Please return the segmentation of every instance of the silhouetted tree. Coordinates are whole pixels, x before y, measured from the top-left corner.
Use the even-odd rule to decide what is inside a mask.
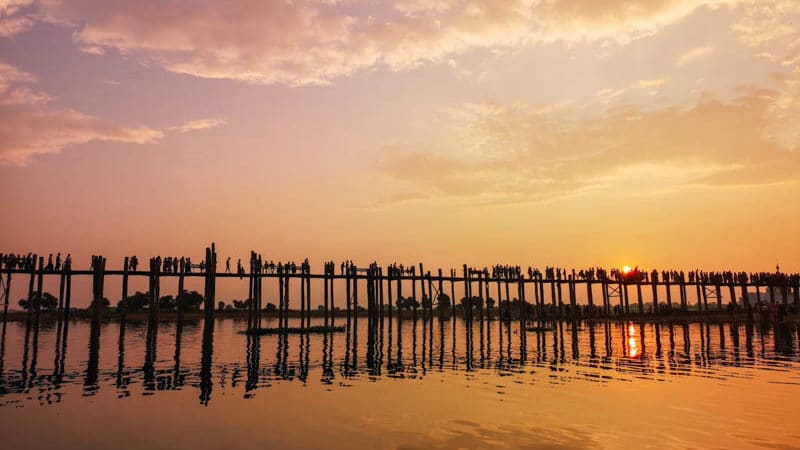
[[[149,304],[149,295],[150,294],[138,291],[135,294],[131,295],[124,299],[119,301],[117,305],[117,310],[124,310],[128,312],[135,312],[144,310]]]
[[[171,295],[167,295],[159,299],[159,310],[169,311],[176,309],[176,303],[175,298]]]
[[[37,303],[39,304],[41,309],[46,310],[52,310],[56,308],[58,303],[58,299],[48,292],[43,292],[40,299],[37,293],[34,293],[32,298],[30,300],[26,299],[21,299],[17,302],[22,309],[28,310],[36,307]]]
[[[437,300],[437,307],[438,309],[449,310],[451,307],[451,301],[450,297],[446,294],[443,293],[438,295]]]
[[[204,296],[196,291],[187,291],[185,290],[179,294],[177,301],[181,304],[184,311],[199,311],[200,307],[204,301]]]

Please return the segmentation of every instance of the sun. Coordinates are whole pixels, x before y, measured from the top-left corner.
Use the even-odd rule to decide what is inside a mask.
[[[628,265],[624,266],[622,270],[624,274],[628,275],[631,271],[631,270],[630,266],[626,266]]]

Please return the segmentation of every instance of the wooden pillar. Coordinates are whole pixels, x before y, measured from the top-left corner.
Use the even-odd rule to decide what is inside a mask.
[[[330,276],[329,269],[330,265],[326,263],[325,265],[323,281],[324,281],[323,300],[324,326],[327,328],[329,324],[329,282]]]
[[[657,315],[659,311],[658,292],[658,282],[656,276],[651,279],[652,290],[653,304],[653,315]]]
[[[670,310],[672,307],[671,285],[670,283],[669,276],[670,275],[667,275],[667,277],[665,281],[666,287],[667,306]]]
[[[216,268],[216,259],[217,257],[214,243],[212,243],[210,248],[206,248],[206,256],[205,263],[206,271],[205,275],[204,310],[206,320],[213,320],[215,307]]]
[[[300,324],[301,328],[306,326],[306,287],[304,271],[304,266],[301,265],[300,288]]]
[[[288,273],[284,269],[284,297],[285,305],[284,324],[284,328],[289,328],[288,322],[290,310],[290,283],[291,279]]]
[[[263,274],[262,274],[264,266],[261,254],[257,254],[256,263],[257,300],[256,327],[260,328],[262,324],[263,302]]]
[[[426,275],[427,277],[429,302],[428,306],[429,310],[429,316],[432,320],[433,314],[433,309],[434,303],[433,292],[431,272],[429,270]],[[432,321],[431,322],[432,327]]]
[[[722,310],[723,306],[722,305],[722,301],[721,288],[720,284],[716,283],[715,285],[715,289],[717,300],[717,308],[718,310]]]
[[[498,319],[498,332],[499,332],[498,336],[502,336],[502,321],[503,323],[502,303],[503,299],[501,289],[501,282],[498,277],[496,280],[497,285]]]
[[[544,318],[545,314],[545,302],[544,283],[541,277],[538,281],[539,296],[540,302],[540,317]]]
[[[586,282],[587,290],[587,299],[589,307],[593,309],[594,305],[593,299],[592,284],[592,280],[587,278]]]
[[[384,283],[385,279],[384,278],[383,267],[380,267],[378,271],[378,285],[379,307],[379,316],[382,328],[384,321],[384,309],[385,305],[384,296]]]
[[[330,279],[330,299],[329,303],[330,319],[329,327],[335,327],[335,316],[336,312],[335,307],[335,298],[334,294],[335,288],[334,290],[335,284],[334,282],[335,278],[335,266],[332,262],[331,266]]]
[[[636,280],[637,294],[637,299],[639,311],[639,314],[642,315],[644,314],[644,307],[642,291],[641,284],[640,280]]]
[[[6,275],[6,282],[4,288],[4,298],[3,317],[3,321],[4,325],[7,321],[7,319],[10,297],[9,299],[10,294],[11,278],[12,280],[11,273],[11,269],[9,268]]]
[[[389,333],[391,337],[393,314],[392,310],[394,301],[393,298],[393,290],[392,285],[393,277],[397,276],[392,267],[387,274],[387,296],[388,304],[387,302],[388,313],[388,317]],[[391,344],[389,347],[391,351]]]
[[[747,282],[745,281],[744,281],[740,283],[740,289],[742,301],[742,304],[745,309],[749,311],[750,307],[751,307],[748,296]]]
[[[41,312],[41,304],[43,296],[43,284],[44,262],[44,258],[39,256],[39,268],[37,276],[36,303],[35,301],[35,311],[37,323]]]
[[[282,267],[278,275],[278,328],[282,328],[284,320],[284,284],[282,269]]]
[[[358,306],[358,271],[354,269],[352,290],[353,297],[352,299],[354,315],[357,319],[359,313]]]
[[[184,278],[185,274],[185,270],[180,272],[178,282],[178,293],[176,298],[177,316],[178,323],[180,324],[183,322],[184,314],[185,288],[185,282]]]
[[[121,298],[123,307],[123,311],[117,311],[121,314],[120,318],[123,319],[127,312],[127,304],[126,300],[128,296],[128,282],[130,265],[130,261],[129,257],[125,257],[123,264],[123,270],[122,287]],[[179,298],[176,298],[176,303],[180,303]]]
[[[704,310],[703,303],[703,297],[704,297],[701,292],[701,285],[699,280],[695,280],[696,294],[698,307],[698,311],[702,311]]]
[[[150,320],[154,321],[154,322],[158,320],[159,312],[160,284],[160,269],[158,264],[151,257],[150,264],[150,293],[151,297],[150,302]]]
[[[756,298],[758,303],[762,302],[761,301],[761,297],[760,284],[757,282],[753,283],[753,284],[756,290]]]
[[[610,307],[610,300],[608,292],[608,282],[604,278],[601,282],[601,288],[603,300],[603,304],[604,310],[606,316],[610,315],[611,308]]]
[[[735,289],[732,279],[729,285],[729,290],[730,294],[731,302],[734,307],[735,308],[737,304],[735,296]]]
[[[557,283],[558,309],[558,317],[561,318],[564,316],[564,304],[562,298],[562,284],[560,278]]]
[[[256,306],[255,293],[254,262],[254,258],[253,251],[251,251],[250,256],[249,262],[248,285],[248,309],[248,329],[252,329],[255,325],[255,310]]]
[[[30,273],[28,294],[27,298],[29,303],[28,312],[30,314],[32,314],[34,309],[35,284],[36,276],[36,265],[37,255],[32,255],[33,260],[32,267],[29,266],[29,263],[26,263],[25,270],[29,269]]]
[[[478,287],[478,293],[479,293],[478,297],[480,302],[478,306],[478,315],[481,334],[483,332],[484,326],[484,315],[483,308],[485,304],[485,299],[483,289],[484,285],[483,280],[483,272],[479,272],[477,277]]]
[[[438,291],[440,296],[444,294],[443,287],[443,277],[442,270],[440,267],[438,270]],[[442,307],[438,304],[438,297],[437,300],[437,307],[439,311],[440,324],[444,317],[444,315],[443,317],[444,312]]]
[[[519,276],[518,283],[518,293],[520,304],[520,311],[519,315],[521,343],[521,345],[524,345],[525,339],[525,328],[527,316],[527,305],[525,295],[525,289],[524,280]],[[574,288],[573,293],[574,295]]]
[[[346,270],[346,303],[347,323],[349,328],[351,318],[352,307],[351,286],[351,282],[352,268],[348,267]]]
[[[64,305],[64,320],[67,321],[70,310],[71,300],[71,283],[72,273],[71,266],[67,269],[66,280],[65,294]]]
[[[509,286],[509,282],[508,278],[504,278],[505,292],[505,293],[507,304],[508,323],[510,326],[511,320],[512,322],[511,305],[510,290]]]
[[[621,288],[622,294],[621,303],[624,308],[625,314],[630,314],[629,303],[629,291],[627,283],[620,283],[619,287]]]
[[[577,304],[575,288],[575,281],[571,275],[569,275],[568,282],[568,287],[570,307],[570,318],[574,319],[576,315]]]
[[[680,293],[681,307],[684,311],[688,310],[688,303],[687,296],[685,278],[684,280],[683,275],[680,280],[680,284],[679,285],[680,289]]]
[[[92,319],[96,321],[101,319],[103,314],[104,304],[103,285],[105,273],[105,258],[98,256],[93,265],[93,289],[92,312]]]
[[[706,287],[705,283],[702,283],[702,293],[704,308],[705,311],[708,312],[708,296]]]
[[[450,279],[451,301],[451,309],[453,325],[453,330],[455,330],[455,326],[456,320],[456,310],[455,285],[455,274],[454,269],[451,273]]]

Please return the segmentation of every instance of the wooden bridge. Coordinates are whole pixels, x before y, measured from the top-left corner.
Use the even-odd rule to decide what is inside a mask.
[[[423,265],[382,267],[374,263],[364,267],[342,263],[337,275],[335,262],[325,262],[322,273],[312,273],[309,263],[283,265],[265,264],[260,254],[251,251],[249,271],[219,272],[215,245],[205,248],[205,258],[200,265],[191,265],[188,260],[165,267],[161,258],[150,258],[148,270],[137,270],[129,258],[125,258],[122,270],[106,270],[106,258],[94,256],[89,270],[74,270],[70,260],[55,268],[40,256],[25,257],[26,264],[6,264],[2,267],[3,321],[7,320],[12,275],[27,276],[29,313],[40,316],[43,277],[59,277],[58,312],[67,317],[70,313],[72,277],[91,276],[93,280],[91,314],[93,320],[100,320],[104,316],[105,280],[109,277],[122,277],[121,299],[128,299],[128,282],[131,277],[145,277],[149,279],[148,300],[150,317],[158,320],[161,278],[178,278],[178,299],[183,295],[185,278],[200,277],[204,278],[203,309],[206,320],[215,318],[216,281],[221,278],[247,278],[249,285],[248,327],[259,328],[263,313],[263,283],[265,279],[277,279],[279,298],[277,309],[279,327],[287,330],[291,308],[290,281],[296,280],[300,283],[299,314],[301,327],[310,327],[312,314],[311,301],[312,280],[323,280],[323,302],[321,311],[325,327],[334,327],[336,314],[343,312],[335,306],[335,282],[345,282],[345,312],[349,321],[352,315],[367,314],[370,318],[403,313],[402,309],[419,310],[433,318],[435,309],[440,319],[461,313],[467,321],[499,319],[506,321],[519,320],[522,328],[531,320],[653,316],[680,312],[686,314],[706,314],[712,312],[753,312],[749,294],[754,290],[759,303],[773,309],[800,308],[800,275],[779,273],[756,276],[724,271],[729,276],[687,276],[682,272],[667,272],[672,275],[659,277],[655,270],[650,277],[636,271],[630,273],[598,271],[580,272],[528,270],[527,276],[518,268],[491,271],[463,265],[460,271],[425,271]],[[359,307],[359,283],[366,282],[366,307]],[[180,299],[177,303],[177,318],[182,321],[184,308]],[[578,290],[585,291],[587,304],[578,304]],[[458,306],[455,301],[457,284],[464,294]],[[403,288],[410,283],[411,296],[404,296]],[[646,301],[642,291],[650,289],[650,298]],[[694,290],[694,304],[690,306],[689,295]],[[600,298],[595,299],[595,290],[599,286]],[[491,293],[496,293],[497,307]]]

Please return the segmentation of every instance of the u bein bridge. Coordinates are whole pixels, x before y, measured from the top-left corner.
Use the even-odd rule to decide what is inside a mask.
[[[800,306],[800,274],[771,273],[717,272],[648,272],[595,269],[576,271],[548,268],[543,272],[529,267],[526,274],[518,267],[473,268],[463,264],[461,271],[425,271],[423,265],[382,267],[374,263],[362,268],[350,263],[340,263],[338,274],[335,262],[325,262],[322,273],[312,273],[308,260],[298,265],[265,263],[261,254],[250,252],[249,272],[240,267],[234,272],[219,272],[215,244],[205,249],[205,259],[195,266],[188,258],[150,259],[148,270],[138,270],[138,260],[125,257],[122,270],[107,270],[105,257],[94,256],[89,270],[74,270],[69,255],[63,263],[35,255],[22,256],[0,255],[2,266],[3,321],[7,320],[12,274],[27,277],[29,312],[39,318],[44,277],[60,277],[56,312],[66,317],[70,314],[72,277],[92,276],[92,301],[89,309],[92,320],[102,320],[106,307],[105,281],[109,277],[122,277],[121,299],[127,299],[130,277],[148,277],[148,308],[151,318],[158,320],[161,278],[178,278],[177,320],[183,320],[184,308],[180,300],[186,278],[200,277],[204,278],[203,309],[206,320],[215,318],[216,284],[219,278],[246,278],[249,284],[248,329],[259,330],[265,311],[263,305],[263,281],[278,278],[278,331],[297,331],[289,326],[289,317],[299,315],[301,331],[311,328],[311,317],[322,315],[324,322],[322,329],[335,328],[335,316],[346,313],[347,319],[364,314],[371,318],[402,316],[404,310],[412,310],[415,317],[419,308],[431,318],[435,312],[442,319],[459,314],[467,321],[518,320],[522,329],[532,320],[571,320],[662,316],[671,314],[698,315],[726,312],[769,315],[778,320]],[[323,304],[315,313],[311,306],[311,280],[323,280]],[[345,310],[336,307],[334,289],[337,281],[345,283]],[[299,310],[292,310],[290,289],[292,280],[300,281]],[[359,285],[366,282],[366,307],[359,306]],[[578,290],[585,292],[587,304],[578,304]],[[464,294],[457,306],[456,299],[456,285]],[[650,289],[650,299],[645,301],[643,293]],[[601,298],[595,299],[595,289],[598,285]],[[695,302],[690,305],[689,294],[692,290]],[[410,283],[411,293],[402,291]],[[756,306],[750,301],[754,290]]]

